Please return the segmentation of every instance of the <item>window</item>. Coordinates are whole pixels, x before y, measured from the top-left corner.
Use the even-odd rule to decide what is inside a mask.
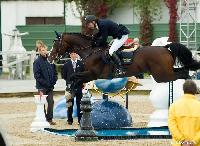
[[[62,17],[26,17],[26,24],[29,25],[44,24],[64,24],[64,18]]]

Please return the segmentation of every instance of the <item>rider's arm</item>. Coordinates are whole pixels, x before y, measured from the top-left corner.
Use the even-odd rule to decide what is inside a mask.
[[[105,30],[106,31],[103,31],[101,36],[100,36],[98,40],[97,38],[97,42],[96,40],[97,43],[97,46],[102,46],[106,45],[108,36],[108,33],[106,29]]]
[[[99,28],[99,32],[95,35],[94,36],[93,42],[94,41],[95,41],[95,45],[98,46],[102,46],[106,44],[108,36],[108,32],[106,26],[105,25],[101,25]]]

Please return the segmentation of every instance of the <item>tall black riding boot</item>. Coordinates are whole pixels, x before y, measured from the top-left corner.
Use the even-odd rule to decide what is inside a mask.
[[[116,53],[115,51],[112,55],[112,58],[115,63],[117,66],[117,76],[121,76],[125,74],[122,64],[121,60],[120,59]]]

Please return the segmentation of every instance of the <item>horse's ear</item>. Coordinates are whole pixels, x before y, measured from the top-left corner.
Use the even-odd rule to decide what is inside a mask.
[[[59,39],[61,38],[61,35],[56,31],[55,30],[56,38]]]

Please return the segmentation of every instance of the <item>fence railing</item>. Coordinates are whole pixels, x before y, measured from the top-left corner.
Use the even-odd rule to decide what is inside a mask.
[[[0,52],[1,57],[0,60],[1,63],[0,66],[1,73],[5,73],[6,75],[8,72],[8,79],[25,79],[30,78],[28,79],[33,79],[33,63],[35,59],[36,53],[35,51],[21,52],[17,52],[7,51],[5,52]]]
[[[6,74],[6,77],[3,78],[10,79],[34,79],[33,70],[33,63],[36,58],[37,53],[35,51],[17,52],[5,51],[7,52],[0,52],[0,75],[2,74]],[[58,66],[62,66],[64,62],[65,62],[70,58],[62,58],[58,64],[55,65]]]

